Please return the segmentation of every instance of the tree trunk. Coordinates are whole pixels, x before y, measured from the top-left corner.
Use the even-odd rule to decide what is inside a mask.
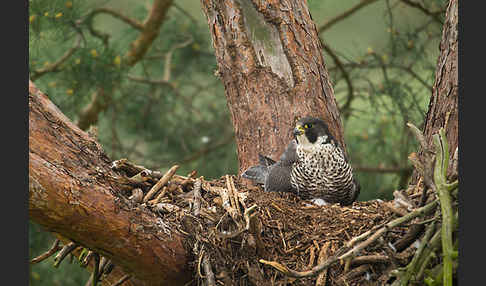
[[[49,99],[30,82],[29,87],[29,217],[48,231],[57,233],[112,260],[114,264],[133,276],[131,280],[135,285],[179,285],[190,280],[189,258],[183,245],[183,237],[171,228],[169,236],[160,225],[160,219],[144,208],[130,209],[125,201],[114,194],[128,187],[120,182],[120,176],[110,168],[110,161],[96,141],[66,118]]]
[[[440,53],[436,68],[435,80],[423,131],[426,140],[429,145],[433,143],[433,139],[432,135],[437,133],[442,126],[445,130],[448,142],[451,160],[458,145],[458,25],[458,0],[451,0],[448,5],[446,15],[446,20],[443,27],[442,39],[440,45]],[[452,170],[452,164],[449,164],[448,175],[450,175]],[[415,174],[414,181],[418,180]]]
[[[440,54],[436,69],[436,75],[433,90],[425,123],[424,133],[429,143],[432,142],[432,134],[434,134],[442,127],[444,127],[449,144],[449,148],[452,157],[458,144],[458,25],[458,4],[457,0],[451,0],[448,5],[446,16],[446,21],[443,27],[443,34],[440,46]]]
[[[223,82],[236,137],[240,173],[250,166],[256,164],[260,153],[277,159],[291,139],[291,132],[297,119],[307,115],[321,117],[326,121],[333,136],[344,146],[342,126],[334,94],[322,55],[322,45],[305,0],[286,1],[226,0],[201,0],[208,22],[218,65],[218,73]]]

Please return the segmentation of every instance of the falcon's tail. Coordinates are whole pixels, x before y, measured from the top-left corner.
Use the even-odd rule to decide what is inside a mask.
[[[264,184],[267,176],[268,176],[268,166],[257,165],[256,166],[252,166],[247,169],[241,176],[244,178],[250,179],[251,180],[258,184]]]
[[[248,168],[242,175],[242,177],[249,179],[253,181],[258,184],[264,184],[269,171],[268,172],[268,167],[276,163],[275,161],[268,157],[263,155],[259,154],[259,165],[253,166]]]

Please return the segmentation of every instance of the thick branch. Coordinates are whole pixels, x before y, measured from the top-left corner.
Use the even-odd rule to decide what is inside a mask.
[[[131,45],[131,50],[125,55],[126,63],[127,65],[132,66],[137,62],[145,55],[152,43],[158,35],[161,26],[169,9],[172,4],[173,0],[155,0],[149,15],[148,16],[143,25],[144,28],[138,37]]]
[[[108,108],[111,103],[112,95],[111,96],[112,91],[106,92],[105,88],[99,87],[93,94],[90,102],[81,112],[77,121],[77,125],[83,130],[87,130],[89,127],[97,122],[100,114]]]
[[[29,89],[29,218],[51,231],[58,233],[112,260],[115,265],[119,266],[128,274],[141,281],[140,285],[157,285],[161,284],[178,285],[189,280],[187,254],[183,246],[183,238],[178,232],[173,230],[169,237],[158,225],[160,219],[151,212],[143,209],[131,210],[117,194],[128,186],[120,182],[120,176],[110,169],[110,162],[97,142],[71,122],[53,105],[51,101],[30,82]]]

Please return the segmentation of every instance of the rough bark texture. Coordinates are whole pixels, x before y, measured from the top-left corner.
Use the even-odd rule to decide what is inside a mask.
[[[112,260],[114,264],[133,276],[132,281],[139,285],[179,285],[190,280],[187,254],[182,244],[183,240],[182,236],[172,229],[169,236],[162,230],[160,218],[142,208],[137,211],[127,211],[126,203],[115,194],[125,187],[118,179],[121,176],[110,169],[110,161],[96,141],[66,118],[49,99],[30,82],[29,87],[29,215],[31,219],[51,232],[57,233],[101,254]]]
[[[291,138],[291,131],[297,119],[307,115],[319,116],[325,120],[335,138],[344,146],[342,126],[332,88],[322,55],[322,46],[314,23],[304,0],[265,0],[201,0],[208,22],[218,65],[218,73],[224,85],[229,109],[235,130],[239,163],[239,173],[258,162],[258,153],[264,154],[276,159],[283,151]]]
[[[441,127],[444,127],[449,144],[450,158],[454,155],[455,150],[458,145],[458,49],[458,0],[451,0],[448,5],[446,15],[446,20],[443,27],[443,33],[440,45],[440,55],[437,63],[435,80],[423,131],[428,143],[431,144],[433,139],[432,135],[438,132]]]

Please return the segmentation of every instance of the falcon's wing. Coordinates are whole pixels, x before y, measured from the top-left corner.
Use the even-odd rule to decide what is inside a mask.
[[[266,156],[259,154],[258,153],[259,160],[259,164],[263,166],[267,166],[267,167],[272,165],[276,163],[277,162],[272,159]]]
[[[282,165],[286,165],[287,166],[291,165],[295,162],[297,161],[297,155],[296,151],[297,143],[295,139],[291,141],[284,152],[281,156],[279,160],[280,161]]]

